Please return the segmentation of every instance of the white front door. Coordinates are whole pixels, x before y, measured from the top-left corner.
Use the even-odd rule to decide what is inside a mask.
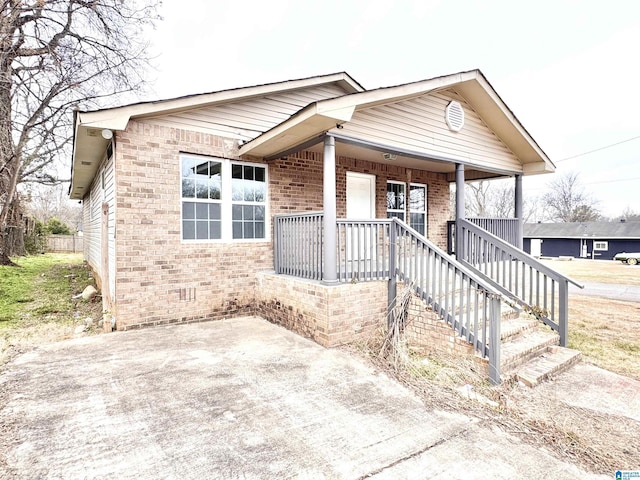
[[[347,172],[346,185],[346,215],[347,219],[359,220],[375,218],[375,183],[376,177],[373,175],[351,172]]]
[[[367,220],[375,218],[375,187],[376,179],[375,175],[347,172],[346,185],[346,214],[347,220]],[[354,224],[347,227],[346,232],[346,254],[354,273],[359,270],[371,270],[370,262],[376,258],[377,243],[373,237],[372,227]]]

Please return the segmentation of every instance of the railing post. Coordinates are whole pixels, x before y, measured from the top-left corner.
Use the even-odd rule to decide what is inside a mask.
[[[517,220],[516,235],[516,242],[518,242],[513,245],[522,250],[523,248],[523,203],[522,180],[522,175],[515,175],[515,200],[514,213]]]
[[[459,220],[465,218],[465,181],[464,164],[456,164],[455,167],[456,195],[456,201],[455,212],[456,216],[455,245],[454,247],[456,259],[460,260],[462,257],[462,241],[461,228]]]
[[[276,274],[281,274],[280,267],[281,269],[280,262],[280,231],[279,218],[276,216],[274,216],[274,236],[273,240],[274,248],[274,270]]]
[[[391,328],[393,319],[393,312],[397,295],[397,277],[396,273],[397,263],[397,248],[396,250],[397,235],[396,222],[392,221],[389,227],[389,270],[388,293],[388,299],[387,316],[388,328]]]
[[[497,385],[501,383],[500,372],[500,347],[501,333],[500,322],[501,314],[500,299],[494,295],[490,295],[489,298],[490,303],[489,308],[489,320],[490,324],[489,341],[490,348],[489,351],[489,375],[490,383]]]
[[[558,282],[559,294],[559,316],[558,321],[560,341],[560,346],[567,347],[568,343],[568,280],[562,280]]]

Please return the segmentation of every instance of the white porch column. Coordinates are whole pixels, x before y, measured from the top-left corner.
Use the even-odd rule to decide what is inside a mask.
[[[465,185],[464,164],[456,164],[455,167],[456,195],[455,218],[456,222],[455,235],[455,254],[457,259],[461,259],[462,240],[461,229],[458,220],[465,218]]]
[[[324,217],[323,221],[324,233],[324,258],[323,283],[328,284],[332,284],[337,283],[337,248],[336,241],[337,233],[336,220],[337,216],[336,209],[336,170],[335,141],[332,136],[326,136],[324,141],[323,164],[323,205]]]
[[[515,175],[515,203],[514,210],[515,216],[518,221],[517,226],[517,230],[516,234],[517,244],[515,246],[522,250],[523,248],[523,202],[522,179],[522,175],[517,174],[519,175]]]

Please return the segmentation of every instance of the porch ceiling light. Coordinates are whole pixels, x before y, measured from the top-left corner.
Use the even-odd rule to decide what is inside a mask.
[[[383,158],[388,161],[393,161],[397,159],[397,155],[396,154],[388,153],[383,153]]]

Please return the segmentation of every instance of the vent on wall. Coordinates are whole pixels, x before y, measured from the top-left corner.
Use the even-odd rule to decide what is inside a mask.
[[[451,101],[447,106],[445,112],[445,119],[448,126],[450,130],[457,132],[461,130],[464,125],[464,111],[460,103],[456,101]]]

